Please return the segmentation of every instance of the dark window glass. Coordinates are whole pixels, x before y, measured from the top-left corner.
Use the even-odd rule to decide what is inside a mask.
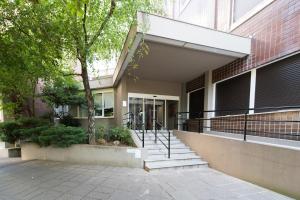
[[[283,60],[258,69],[257,72],[255,102],[255,108],[270,107],[293,106],[300,106],[300,54],[299,54]],[[258,110],[255,112],[261,112],[266,110]]]
[[[191,119],[196,118],[203,117],[203,113],[201,113],[204,109],[204,89],[201,89],[190,93],[189,102],[189,108],[190,116],[189,116]]]
[[[250,78],[251,74],[250,73],[246,73],[246,74],[241,75],[219,83],[216,86],[216,108],[217,112],[218,110],[220,111],[216,113],[217,116],[224,115],[240,114],[245,113],[246,110],[241,110],[243,109],[247,109],[249,108],[250,84]]]

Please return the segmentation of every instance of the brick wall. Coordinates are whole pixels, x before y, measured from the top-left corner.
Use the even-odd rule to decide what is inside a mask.
[[[202,88],[205,86],[205,74],[202,75],[186,83],[186,92],[190,92],[197,89]]]
[[[252,50],[251,55],[235,61],[213,71],[213,82],[216,82],[243,72],[262,65],[287,55],[300,51],[300,0],[275,0],[275,1],[231,32],[231,33],[247,37],[251,35],[252,37]],[[221,21],[229,19],[218,17],[218,28],[224,29],[224,23]],[[219,2],[226,1],[228,0],[219,0]],[[219,13],[218,16],[222,16],[222,13]],[[222,10],[217,9],[222,12]]]
[[[276,112],[256,114],[252,114],[247,116],[247,134],[252,135],[266,137],[278,138],[283,139],[296,140],[300,141],[300,111],[286,111],[284,112]],[[235,133],[240,134],[244,134],[245,120],[245,115],[236,115],[232,116],[227,116],[217,117],[213,118],[211,124],[212,130],[217,131]]]

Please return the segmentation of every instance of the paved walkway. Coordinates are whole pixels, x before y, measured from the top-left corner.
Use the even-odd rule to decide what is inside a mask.
[[[31,162],[16,163],[0,167],[0,200],[19,200],[23,199],[46,200],[50,199],[69,200],[77,200],[81,199],[90,200],[103,199],[118,200],[148,199],[157,200],[192,200],[196,199],[203,200],[218,200],[222,199],[235,200],[241,199],[250,200],[281,200],[290,198],[277,194],[271,191],[229,176],[209,168],[203,168],[186,170],[153,172],[149,173],[141,169],[135,169],[115,167],[109,167],[93,165],[79,165],[56,162],[36,161],[29,161]]]

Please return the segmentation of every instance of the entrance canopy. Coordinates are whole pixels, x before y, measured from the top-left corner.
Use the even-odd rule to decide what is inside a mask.
[[[160,80],[178,82],[183,82],[188,81],[200,75],[204,72],[211,69],[215,69],[231,62],[238,58],[240,58],[250,54],[251,46],[251,39],[191,24],[155,15],[139,12],[138,15],[138,25],[131,28],[126,41],[117,65],[113,78],[115,85],[129,66],[132,59],[137,57],[137,52],[139,51],[141,42],[144,40],[149,49],[149,54],[144,56],[138,63],[139,67],[135,73],[139,78],[151,80]]]

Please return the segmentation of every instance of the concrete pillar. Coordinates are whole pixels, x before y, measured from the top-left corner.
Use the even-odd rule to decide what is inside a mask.
[[[256,82],[256,68],[251,70],[251,75],[250,90],[249,108],[251,109],[255,107],[255,98]],[[249,114],[253,114],[254,112],[254,110],[250,110],[249,113]]]
[[[215,110],[215,84],[212,83],[212,70],[208,70],[210,71],[205,72],[205,86],[204,105],[204,110],[207,111],[211,111]],[[213,112],[207,112],[205,113],[204,114],[204,118],[208,119],[215,116],[215,113]],[[210,122],[209,120],[205,120],[204,122],[204,126],[209,127],[210,127]],[[209,131],[211,129],[207,128],[203,130],[205,131]]]

